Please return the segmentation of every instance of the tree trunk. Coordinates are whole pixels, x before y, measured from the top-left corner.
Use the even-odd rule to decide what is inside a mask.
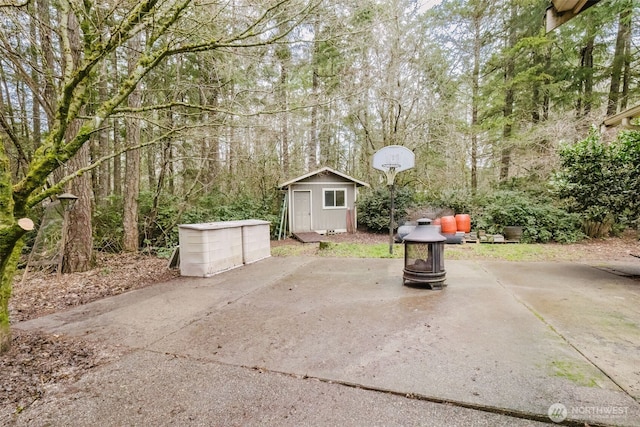
[[[71,182],[69,191],[79,197],[70,211],[64,240],[62,272],[66,273],[87,271],[92,267],[93,261],[92,209],[91,173],[86,173],[77,177]],[[74,63],[73,69],[77,69],[80,62],[81,47],[79,24],[74,15],[70,12],[68,30],[72,59]],[[70,170],[78,170],[85,167],[89,164],[89,144],[84,144],[68,162]],[[66,139],[70,141],[76,137],[80,128],[80,122],[76,120],[68,124],[66,131]]]
[[[139,149],[134,149],[126,152],[126,175],[124,196],[123,227],[123,246],[125,251],[132,252],[137,252],[139,248],[139,237],[138,222],[139,218],[138,211],[138,200],[140,184],[140,153]],[[139,138],[139,127],[137,123],[133,123],[136,119],[126,119],[127,138],[132,145],[134,138]]]
[[[164,186],[166,180],[166,191],[170,194],[175,194],[175,182],[174,178],[175,174],[174,167],[174,159],[173,138],[169,137],[164,145],[162,153],[162,162],[161,177],[158,181],[162,183],[157,186],[160,191],[162,185]],[[174,118],[174,114],[170,108],[166,113],[166,127],[171,128],[175,127]],[[218,167],[217,163],[211,167],[215,168]]]
[[[317,156],[319,144],[318,135],[319,135],[318,116],[319,105],[318,104],[318,80],[317,67],[314,65],[312,73],[312,90],[313,104],[311,108],[311,117],[309,143],[308,145],[307,156],[309,168],[311,170],[315,169],[318,165],[318,158]]]
[[[123,241],[124,250],[130,252],[137,252],[139,248],[139,233],[138,224],[139,220],[138,209],[138,200],[140,188],[140,150],[136,148],[126,152],[126,174],[124,200],[123,225],[124,236]],[[134,117],[128,117],[125,121],[127,144],[129,146],[135,146],[140,144],[140,127],[139,120]],[[131,55],[128,59],[128,67],[130,73],[134,71],[137,58],[135,53],[140,51],[141,40],[139,35],[131,39]],[[137,87],[128,97],[128,105],[132,108],[139,108],[142,103],[140,91]]]
[[[550,87],[551,79],[547,75],[545,78],[545,88],[542,103],[543,121],[547,121],[549,119],[549,115],[551,102],[550,103],[551,98],[550,94],[551,92]],[[545,70],[551,69],[552,62],[551,57],[552,50],[550,46],[545,49],[544,58]]]
[[[78,197],[73,207],[69,212],[66,233],[62,272],[66,273],[86,271],[93,267],[93,260],[92,207],[92,192],[90,174],[86,173],[71,182],[69,191]],[[85,144],[69,162],[70,167],[76,170],[87,166],[89,162],[89,145]],[[70,132],[77,133],[77,124],[69,128],[76,128]]]
[[[208,171],[205,175],[205,187],[208,192],[217,185],[216,180],[218,176],[220,167],[220,135],[219,128],[215,127],[203,140],[204,146],[202,156],[207,159],[205,163]],[[220,89],[221,83],[215,73],[212,73],[207,75],[212,89],[208,89],[205,93],[204,100],[205,104],[214,108],[219,107],[220,99]],[[173,172],[171,168],[173,167],[173,148],[170,146],[166,148],[163,160],[169,174],[169,183],[173,186]],[[205,123],[216,123],[219,119],[217,113],[207,112],[203,112],[203,119]]]
[[[532,97],[531,120],[531,124],[538,124],[541,118],[539,109],[540,103],[540,84],[537,80],[532,83]]]
[[[40,145],[42,134],[41,107],[39,103],[34,101],[32,104],[32,109],[31,113],[33,118],[33,126],[32,133],[30,138],[33,142],[33,150],[35,151]],[[37,27],[35,19],[32,18],[30,22],[30,36],[31,40],[37,40]],[[40,75],[34,67],[31,72],[31,76],[36,86],[41,86]],[[32,52],[31,62],[35,64],[39,62],[38,55],[35,49]],[[35,8],[35,2],[32,2],[29,7]]]
[[[13,280],[22,245],[21,238],[25,231],[18,227],[15,219],[11,175],[11,166],[5,152],[4,143],[0,137],[0,354],[7,350],[11,343],[10,322],[8,304],[11,294]]]
[[[54,72],[56,65],[56,61],[54,57],[52,42],[53,34],[50,11],[50,2],[47,0],[36,0],[36,4],[40,21],[40,27],[39,31],[40,37],[39,42],[42,53],[42,67],[44,74],[43,107],[50,127],[54,119],[54,113],[57,109],[57,97],[54,79]]]
[[[471,118],[471,188],[472,194],[476,193],[478,185],[478,175],[477,171],[478,157],[478,129],[477,131],[478,123],[479,96],[480,82],[480,59],[482,43],[481,34],[481,28],[480,15],[474,17],[473,25],[474,31],[474,46],[473,59],[472,82],[472,95]]]
[[[239,148],[236,142],[235,117],[231,116],[226,121],[228,124],[228,132],[229,136],[228,141],[228,175],[229,179],[232,179],[236,172],[237,168]]]
[[[504,76],[505,90],[503,114],[504,121],[503,130],[503,146],[501,151],[500,170],[499,178],[502,183],[508,179],[511,162],[512,149],[510,140],[512,133],[512,128],[514,100],[514,94],[513,81],[515,70],[514,58],[510,55],[506,60]],[[515,25],[511,25],[509,28],[508,45],[508,49],[512,49],[515,45],[516,41],[516,34]],[[511,20],[515,19],[517,12],[517,5],[511,4]]]
[[[288,69],[283,59],[280,65],[280,77],[279,102],[282,112],[280,115],[281,148],[282,168],[284,176],[288,176],[290,167],[289,138],[289,134],[288,130],[289,126],[288,119],[289,121],[289,115],[287,111],[288,105],[287,91],[286,86],[288,79]]]
[[[501,151],[500,172],[500,181],[503,182],[508,179],[511,161],[512,149],[510,139],[512,132],[511,116],[513,112],[513,91],[508,89],[505,98],[505,106],[503,112],[506,122],[503,127],[503,143],[504,145]]]
[[[611,72],[611,78],[610,85],[607,108],[607,116],[613,115],[617,113],[620,96],[620,88],[625,61],[626,51],[625,53],[626,41],[629,37],[630,29],[631,5],[627,4],[619,16],[619,24],[614,55]]]
[[[595,34],[589,26],[588,32],[589,31],[585,46],[582,50],[581,55],[581,64],[583,79],[581,86],[582,86],[582,93],[579,97],[580,106],[578,108],[578,114],[581,116],[585,116],[589,114],[592,108],[593,90],[593,76],[594,72],[593,65],[593,55],[595,38]]]
[[[8,305],[11,295],[13,281],[19,258],[24,243],[22,239],[25,233],[31,229],[21,224],[17,219],[26,216],[24,209],[24,201],[18,199],[17,204],[13,192],[11,163],[5,151],[4,142],[0,136],[0,354],[6,351],[10,346],[11,342],[10,321]]]
[[[8,304],[11,296],[12,286],[16,269],[23,245],[22,239],[13,235],[6,235],[0,231],[0,355],[8,350],[11,344],[11,338],[10,321]]]
[[[319,41],[320,33],[320,25],[318,16],[315,16],[314,21],[314,45],[313,54],[311,58],[312,66],[312,86],[311,91],[313,102],[311,109],[311,118],[309,142],[307,151],[308,169],[313,170],[318,166],[318,160],[317,156],[319,145],[318,111],[319,107],[318,103],[319,93],[319,80],[318,75],[319,71],[320,51]]]
[[[153,146],[144,147],[145,149],[147,168],[147,183],[149,191],[153,191],[157,186],[156,165],[157,156],[156,148]]]
[[[620,107],[621,111],[626,109],[628,105],[628,101],[631,77],[631,37],[632,33],[630,25],[632,18],[632,9],[630,9],[627,23],[628,27],[625,34],[624,47],[624,59],[622,81],[622,92],[620,98]]]
[[[143,236],[145,240],[150,240],[152,236],[151,236],[149,231],[153,229],[153,226],[157,219],[159,211],[160,198],[164,187],[167,174],[170,170],[170,165],[172,162],[172,142],[170,138],[164,143],[161,155],[162,157],[161,166],[156,183],[154,184],[155,188],[152,206],[147,216],[144,220],[144,231]],[[168,111],[168,121],[172,123],[171,110]],[[153,189],[150,181],[150,191]],[[174,194],[173,191],[169,191],[169,194]]]
[[[97,175],[95,182],[96,203],[104,205],[108,199],[111,189],[110,176],[109,172],[111,161],[104,161],[93,175]],[[109,133],[106,124],[99,131],[94,149],[97,159],[105,156],[110,152],[109,148]],[[108,97],[107,88],[107,62],[104,62],[100,72],[100,81],[98,87],[98,97],[101,102],[105,101]]]
[[[121,163],[122,156],[118,153],[113,160],[113,193],[116,197],[122,195],[122,161]],[[113,137],[113,152],[117,153],[121,150],[120,129],[120,120],[117,116],[112,119]],[[114,79],[118,80],[118,75],[117,71],[118,67],[117,55],[112,55],[112,67],[115,74]]]

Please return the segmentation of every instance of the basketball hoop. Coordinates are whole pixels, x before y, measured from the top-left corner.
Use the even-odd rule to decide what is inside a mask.
[[[412,151],[405,147],[397,145],[392,145],[390,146],[386,146],[374,153],[372,160],[372,164],[373,168],[384,172],[388,177],[393,176],[392,183],[396,173],[401,172],[413,168],[415,164],[415,155]]]
[[[397,170],[400,166],[399,164],[395,163],[391,163],[389,164],[385,164],[381,165],[385,174],[387,178],[387,185],[391,186],[394,185],[395,179],[396,173],[397,175]]]
[[[372,167],[385,173],[390,191],[390,201],[389,242],[389,253],[393,255],[393,240],[394,218],[394,201],[395,179],[397,173],[415,167],[415,155],[412,151],[405,147],[397,145],[390,145],[383,148],[374,153],[372,160]]]

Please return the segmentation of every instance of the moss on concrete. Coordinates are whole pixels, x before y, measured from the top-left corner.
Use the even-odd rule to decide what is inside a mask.
[[[591,387],[598,387],[597,377],[593,375],[592,367],[590,365],[567,360],[553,360],[551,364],[553,371],[553,375],[557,377],[565,378],[580,386]]]

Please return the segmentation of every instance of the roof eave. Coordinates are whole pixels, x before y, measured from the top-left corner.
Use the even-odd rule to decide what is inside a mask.
[[[290,185],[310,177],[317,174],[327,171],[337,175],[348,180],[352,181],[358,185],[363,186],[370,187],[369,184],[359,180],[337,171],[329,167],[323,167],[323,168],[310,172],[301,176],[285,182],[278,186],[282,189],[287,187]]]
[[[550,5],[547,9],[545,15],[545,20],[546,32],[548,33],[594,5],[602,0],[552,0]]]

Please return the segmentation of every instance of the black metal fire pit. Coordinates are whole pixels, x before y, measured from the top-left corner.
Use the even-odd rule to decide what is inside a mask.
[[[445,279],[444,258],[444,245],[446,238],[439,233],[436,226],[430,226],[431,220],[426,218],[417,221],[418,224],[413,231],[405,236],[403,240],[405,245],[403,285],[407,285],[420,286],[424,285],[428,286],[432,289],[441,289],[444,284]]]

